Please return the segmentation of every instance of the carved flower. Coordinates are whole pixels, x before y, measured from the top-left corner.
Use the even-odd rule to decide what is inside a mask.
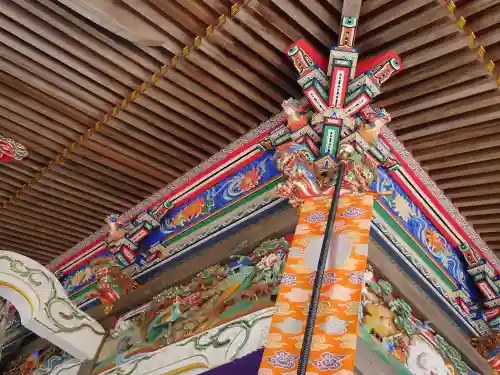
[[[272,253],[264,257],[258,262],[257,267],[258,268],[262,270],[264,270],[271,269],[273,266],[281,261],[280,257],[276,254]]]
[[[412,216],[416,216],[414,210],[410,205],[405,198],[398,194],[394,200],[394,207],[397,212],[402,219],[406,221],[410,219]]]

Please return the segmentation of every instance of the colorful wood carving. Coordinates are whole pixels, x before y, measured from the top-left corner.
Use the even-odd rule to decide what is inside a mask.
[[[248,314],[275,305],[272,297],[276,295],[287,251],[290,245],[285,239],[264,241],[258,248],[246,255],[232,257],[228,262],[210,267],[196,275],[189,283],[171,288],[157,296],[149,303],[123,316],[116,324],[111,336],[106,340],[93,373],[96,375],[141,357],[166,346],[180,341]]]
[[[484,313],[487,322],[490,328],[495,331],[500,331],[500,279],[494,268],[481,257],[474,252],[468,244],[461,244],[460,248],[468,265],[467,271],[472,277],[482,295],[483,303],[485,308]]]
[[[5,375],[51,375],[66,374],[66,372],[76,375],[81,362],[59,348],[52,345],[37,351],[13,361],[9,362],[3,373]]]
[[[93,260],[90,264],[90,267],[97,281],[97,288],[93,293],[101,302],[105,307],[105,312],[108,313],[113,309],[113,304],[120,298],[126,295],[137,287],[136,282],[122,272],[122,268],[111,259],[102,257]]]
[[[28,156],[28,152],[25,146],[9,138],[4,137],[0,135],[0,163],[9,163],[15,161],[20,161]]]
[[[260,369],[261,373],[266,375],[292,373],[303,375],[320,371],[338,371],[349,374],[354,372],[356,341],[351,339],[350,344],[341,344],[349,338],[356,337],[358,322],[357,313],[349,314],[341,302],[359,303],[360,282],[354,275],[364,271],[372,211],[373,196],[367,192],[377,173],[376,165],[367,157],[366,149],[375,145],[382,126],[391,119],[384,111],[377,111],[369,106],[375,96],[379,94],[381,84],[402,68],[397,55],[372,64],[363,64],[365,71],[356,72],[358,55],[353,48],[360,2],[355,1],[344,5],[339,45],[331,49],[327,73],[330,83],[320,65],[308,53],[304,44],[296,43],[287,51],[299,73],[298,81],[314,112],[309,123],[306,115],[300,115],[296,107],[284,102],[289,123],[281,136],[267,142],[276,148],[276,166],[283,174],[285,182],[277,187],[277,194],[289,199],[290,204],[300,208],[300,217],[293,246],[303,253],[296,262],[290,258],[286,271],[298,280],[292,291],[281,290],[277,301],[283,313],[274,316],[270,335],[287,344],[278,350],[272,341],[266,347]],[[318,308],[324,300],[335,304],[327,319],[318,314]],[[321,285],[325,272],[336,276],[328,289]],[[342,321],[343,330],[329,329],[332,319],[336,325]],[[331,259],[337,259],[333,264],[325,265],[326,251]],[[312,277],[316,273],[313,285],[299,280]],[[307,300],[311,304],[306,316],[302,305]],[[297,301],[292,298],[300,291],[303,301]],[[354,251],[364,252],[364,259],[358,259]],[[316,264],[307,262],[308,257],[320,259]],[[340,212],[335,213],[338,201]],[[338,229],[338,222],[346,226]],[[334,237],[330,238],[333,224]],[[346,267],[351,273],[344,274]],[[314,224],[307,222],[315,218]],[[356,223],[361,217],[364,221]],[[319,231],[313,225],[319,225]]]
[[[473,338],[471,343],[482,356],[489,361],[493,369],[500,372],[500,334],[498,331],[494,331],[486,336],[478,338]]]
[[[293,317],[284,315],[283,305],[278,301],[276,309],[271,310],[279,287],[280,292],[287,290],[297,298],[302,298],[295,288],[302,283],[311,286],[315,273],[294,275],[285,269],[285,256],[289,258],[288,265],[294,265],[302,255],[308,255],[307,264],[314,265],[318,259],[310,259],[311,252],[299,251],[296,245],[305,234],[296,237],[292,246],[286,239],[268,240],[246,256],[235,256],[219,265],[215,265],[199,273],[187,284],[166,290],[149,303],[120,317],[103,347],[93,374],[115,374],[132,372],[138,375],[163,368],[165,372],[183,369],[190,364],[206,370],[231,361],[264,346],[265,337],[280,351],[288,344],[281,337],[282,333],[268,335],[273,311],[282,318]],[[404,299],[394,295],[392,285],[374,275],[372,271],[360,272],[346,268],[357,267],[353,262],[343,269],[327,273],[323,288],[328,291],[339,277],[348,277],[356,286],[346,283],[347,288],[361,287],[361,307],[349,300],[339,301],[329,299],[320,305],[318,325],[332,333],[342,334],[346,328],[345,321],[359,313],[360,329],[356,335],[401,374],[444,375],[475,374],[448,343],[430,328],[430,324],[421,322],[413,316],[412,309]],[[10,363],[8,375],[57,375],[60,368],[78,367],[79,362],[59,351],[55,352],[50,348]],[[332,351],[324,337],[317,337],[313,347],[318,351]],[[336,344],[347,352],[356,336],[354,332],[351,337]],[[307,223],[322,231],[318,215],[309,215]],[[337,221],[337,225],[350,235],[351,228]],[[300,345],[300,338],[295,334],[292,345]],[[339,207],[339,212],[351,212],[350,207]],[[325,197],[313,200],[318,204],[329,199]],[[302,303],[302,313],[307,314],[307,303]],[[336,316],[339,307],[343,309],[344,316]],[[305,247],[318,246],[311,242]],[[344,246],[346,241],[340,241],[340,246]],[[350,297],[345,292],[343,299]],[[206,354],[208,359],[201,359]],[[356,254],[362,259],[364,255]]]
[[[431,322],[423,322],[413,315],[411,306],[402,298],[393,295],[393,286],[388,282],[375,276],[370,267],[365,274],[365,283],[362,294],[362,310],[363,316],[361,320],[362,331],[360,336],[370,335],[376,345],[371,345],[374,351],[385,356],[389,355],[393,359],[400,363],[404,364],[409,371],[397,372],[418,375],[466,375],[477,374],[464,361],[458,351],[431,327]],[[383,347],[385,351],[380,352],[379,346]]]

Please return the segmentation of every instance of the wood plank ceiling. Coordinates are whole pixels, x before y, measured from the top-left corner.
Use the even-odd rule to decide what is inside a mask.
[[[294,41],[303,37],[325,52],[337,39],[341,0],[251,0],[233,17],[219,18],[228,13],[234,0],[124,0],[105,2],[98,0],[0,0],[0,133],[24,144],[31,153],[25,162],[0,165],[0,248],[19,252],[46,263],[101,227],[106,214],[127,210],[278,111],[282,100],[300,94],[293,69],[281,52]],[[394,119],[390,125],[493,250],[500,250],[500,95],[491,63],[500,59],[500,0],[457,0],[455,18],[435,0],[364,0],[357,46],[365,57],[391,48],[402,55],[407,70],[386,85],[377,105],[386,107]],[[156,81],[155,72],[165,76],[159,82],[139,88],[144,81]],[[113,110],[124,98],[132,99],[125,109]],[[456,20],[465,16],[465,30],[461,32]],[[191,46],[208,33],[212,35],[195,48]],[[87,133],[97,124],[99,131]],[[473,31],[476,39],[467,36]]]

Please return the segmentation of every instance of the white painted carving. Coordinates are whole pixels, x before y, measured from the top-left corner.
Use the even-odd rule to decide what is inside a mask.
[[[29,258],[16,253],[0,250],[0,296],[6,299],[14,305],[20,314],[22,324],[35,333],[51,342],[73,356],[80,360],[93,359],[106,331],[92,318],[73,305],[67,296],[63,288],[55,276],[43,266]]]
[[[449,370],[444,360],[438,352],[423,339],[419,337],[415,337],[412,341],[409,350],[409,354],[407,364],[411,371],[416,375],[450,375]]]
[[[130,361],[101,374],[102,375],[137,375],[141,374],[158,375],[173,373],[179,373],[193,375],[202,373],[210,369],[225,364],[249,354],[263,347],[270,327],[272,316],[275,311],[274,307],[258,311],[172,345],[166,347],[154,352],[136,356]]]

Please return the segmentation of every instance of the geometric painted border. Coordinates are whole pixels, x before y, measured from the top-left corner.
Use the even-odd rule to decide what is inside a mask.
[[[422,185],[425,190],[424,195],[430,200],[437,201],[442,215],[463,239],[467,243],[473,248],[498,272],[500,268],[500,262],[496,256],[481,239],[478,235],[429,176],[389,129],[385,127],[381,134],[381,139],[391,150],[402,166],[404,170],[415,175],[417,184]],[[285,122],[285,112],[281,112],[263,123],[253,130],[233,142],[227,147],[211,157],[179,178],[120,216],[121,222],[126,222],[163,200],[165,200],[177,190],[192,184],[201,179],[212,170],[255,144],[265,137],[270,131]],[[57,269],[59,264],[79,253],[98,243],[109,230],[108,226],[103,226],[102,228],[57,258],[50,262],[48,267],[53,270]],[[300,107],[306,108],[309,104],[304,97],[299,103]]]

